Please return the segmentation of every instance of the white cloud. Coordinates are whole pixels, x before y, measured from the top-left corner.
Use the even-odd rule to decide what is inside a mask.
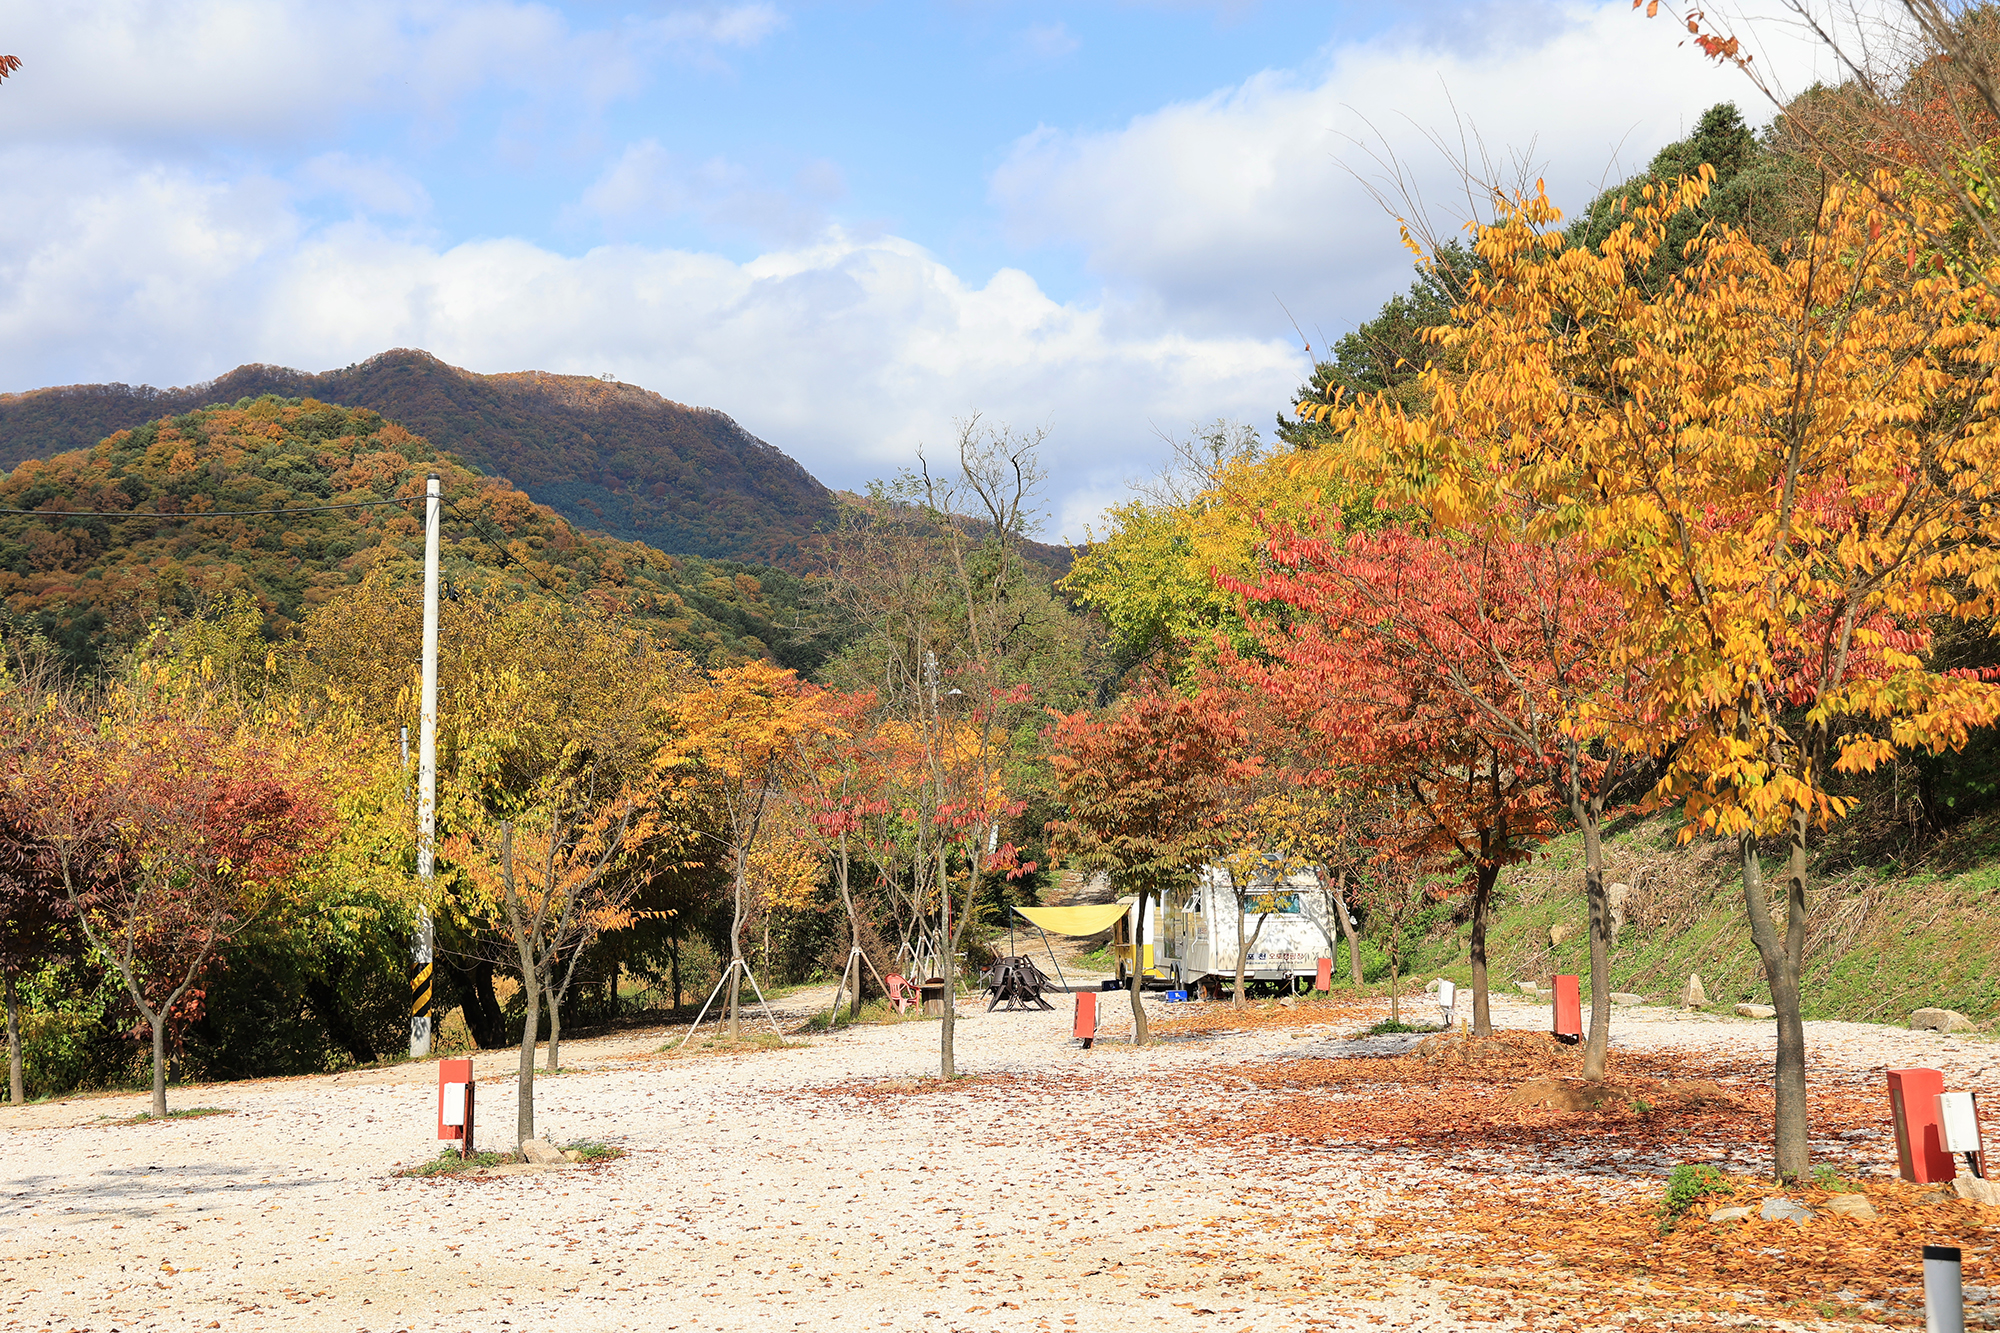
[[[1357,177],[1379,171],[1364,146],[1386,138],[1448,234],[1458,183],[1425,132],[1442,134],[1457,148],[1461,115],[1505,166],[1516,154],[1547,175],[1552,195],[1573,205],[1638,167],[1714,102],[1734,99],[1754,124],[1771,113],[1746,77],[1702,59],[1667,21],[1649,21],[1616,0],[1608,6],[1569,3],[1522,28],[1495,23],[1482,46],[1439,35],[1435,23],[1376,42],[1331,47],[1309,72],[1267,71],[1196,101],[1173,104],[1102,133],[1043,128],[1017,142],[992,179],[992,193],[1018,242],[1081,248],[1095,272],[1168,323],[1195,328],[1274,331],[1287,327],[1280,300],[1308,325],[1321,320],[1336,337],[1411,279],[1396,225]],[[1781,66],[1796,72],[1797,50],[1776,53]]]
[[[784,15],[770,4],[753,3],[701,11],[681,11],[667,15],[646,25],[658,37],[667,43],[693,45],[700,44],[749,48],[788,25]]]
[[[1017,268],[970,283],[920,246],[899,238],[860,239],[835,229],[740,264],[712,254],[614,244],[569,257],[515,238],[437,246],[360,219],[311,230],[293,212],[287,187],[268,180],[223,182],[101,155],[63,169],[55,152],[0,151],[0,178],[33,185],[0,219],[0,357],[13,389],[84,379],[180,383],[205,379],[251,359],[322,370],[397,345],[417,346],[476,371],[612,372],[678,400],[719,407],[835,485],[854,486],[908,462],[916,444],[948,441],[954,418],[973,410],[1022,425],[1051,427],[1052,502],[1071,535],[1081,536],[1077,493],[1108,494],[1128,477],[1148,471],[1157,448],[1152,422],[1175,428],[1223,413],[1264,421],[1305,369],[1283,341],[1140,330],[1114,309],[1053,300]]]
[[[718,49],[751,47],[784,25],[782,13],[765,3],[683,10],[598,28],[576,28],[556,9],[526,0],[90,0],[39,0],[8,13],[6,45],[25,65],[8,83],[0,143],[98,142],[198,147],[287,142],[334,128],[356,113],[416,115],[448,130],[450,107],[469,94],[492,87],[565,110],[595,109],[642,86],[659,61],[714,65]]]
[[[577,204],[564,210],[559,223],[570,231],[591,220],[615,237],[641,236],[668,218],[695,217],[717,231],[748,234],[766,242],[798,243],[820,232],[828,223],[826,206],[845,195],[845,183],[837,165],[820,159],[807,163],[786,187],[772,186],[747,167],[718,156],[699,161],[667,150],[655,139],[632,144],[586,188]]]
[[[429,211],[430,197],[420,182],[386,162],[356,157],[344,152],[331,152],[306,160],[292,174],[306,195],[329,195],[341,199],[356,211],[376,216],[415,217]]]

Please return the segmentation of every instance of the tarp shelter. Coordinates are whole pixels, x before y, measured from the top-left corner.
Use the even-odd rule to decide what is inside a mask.
[[[1131,908],[1127,903],[1063,906],[1015,907],[1020,915],[1043,930],[1067,936],[1078,937],[1098,934],[1125,917]]]

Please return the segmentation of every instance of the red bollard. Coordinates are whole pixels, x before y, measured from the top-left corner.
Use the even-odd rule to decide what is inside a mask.
[[[1317,969],[1315,983],[1315,989],[1322,992],[1330,991],[1333,960],[1328,957],[1320,957],[1317,962]]]
[[[470,1158],[474,1152],[474,1085],[471,1059],[439,1060],[438,1139],[456,1143],[463,1158]]]
[[[1581,1014],[1579,979],[1576,975],[1555,975],[1552,980],[1553,1004],[1553,1018],[1552,1031],[1557,1039],[1572,1044],[1581,1040],[1583,1033]]]
[[[1944,1091],[1942,1072],[1923,1068],[1888,1069],[1887,1078],[1897,1144],[1899,1175],[1908,1182],[1925,1183],[1955,1180],[1957,1167],[1945,1145],[1943,1128],[1938,1115],[1937,1096]]]
[[[1091,1049],[1097,1026],[1097,994],[1093,992],[1080,992],[1076,998],[1076,1008],[1073,1026],[1073,1036],[1081,1041],[1085,1050]]]

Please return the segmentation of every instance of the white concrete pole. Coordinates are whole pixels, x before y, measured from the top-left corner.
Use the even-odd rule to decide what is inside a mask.
[[[431,1043],[431,1007],[434,928],[429,909],[434,860],[436,793],[437,676],[439,628],[441,491],[439,478],[433,473],[427,480],[425,511],[425,542],[417,813],[417,868],[423,900],[412,952],[412,1008],[410,1030],[410,1053],[413,1058],[428,1057]]]

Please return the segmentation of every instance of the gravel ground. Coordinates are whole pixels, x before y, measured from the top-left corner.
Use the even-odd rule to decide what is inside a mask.
[[[1432,1170],[1367,1152],[1300,1152],[1252,1142],[1154,1151],[1148,1140],[1203,1098],[1206,1071],[1242,1062],[1399,1051],[1414,1038],[1331,1041],[1357,1025],[1193,1034],[1139,1052],[1114,1044],[1129,1024],[1123,997],[1105,996],[1103,1042],[1087,1053],[1068,1040],[1070,1012],[989,1014],[968,1002],[958,1025],[959,1069],[980,1076],[943,1091],[920,1091],[938,1056],[935,1023],[877,1025],[758,1054],[665,1057],[660,1030],[565,1044],[566,1073],[536,1083],[538,1130],[553,1141],[602,1140],[628,1152],[612,1163],[476,1180],[395,1178],[392,1170],[432,1156],[436,1074],[429,1064],[174,1091],[173,1104],[224,1106],[229,1116],[122,1125],[143,1098],[92,1098],[0,1110],[0,1261],[6,1275],[0,1329],[524,1330],[882,1328],[926,1330],[1463,1327],[1473,1295],[1446,1286],[1341,1270],[1338,1255],[1252,1246],[1196,1264],[1188,1245],[1273,1218],[1338,1208],[1379,1209]],[[1880,1081],[1881,1068],[1918,1063],[1944,1069],[1952,1083],[2000,1098],[2000,1048],[1990,1041],[1844,1023],[1813,1023],[1808,1042],[1824,1077]],[[1616,1044],[1698,1050],[1769,1065],[1773,1025],[1642,1008],[1616,1011]],[[515,1057],[478,1057],[480,1117],[491,1147],[513,1123]],[[1893,1165],[1887,1135],[1828,1146],[1864,1169]],[[1496,1023],[1540,1028],[1547,1010],[1496,994]],[[791,999],[794,1018],[821,996]]]

